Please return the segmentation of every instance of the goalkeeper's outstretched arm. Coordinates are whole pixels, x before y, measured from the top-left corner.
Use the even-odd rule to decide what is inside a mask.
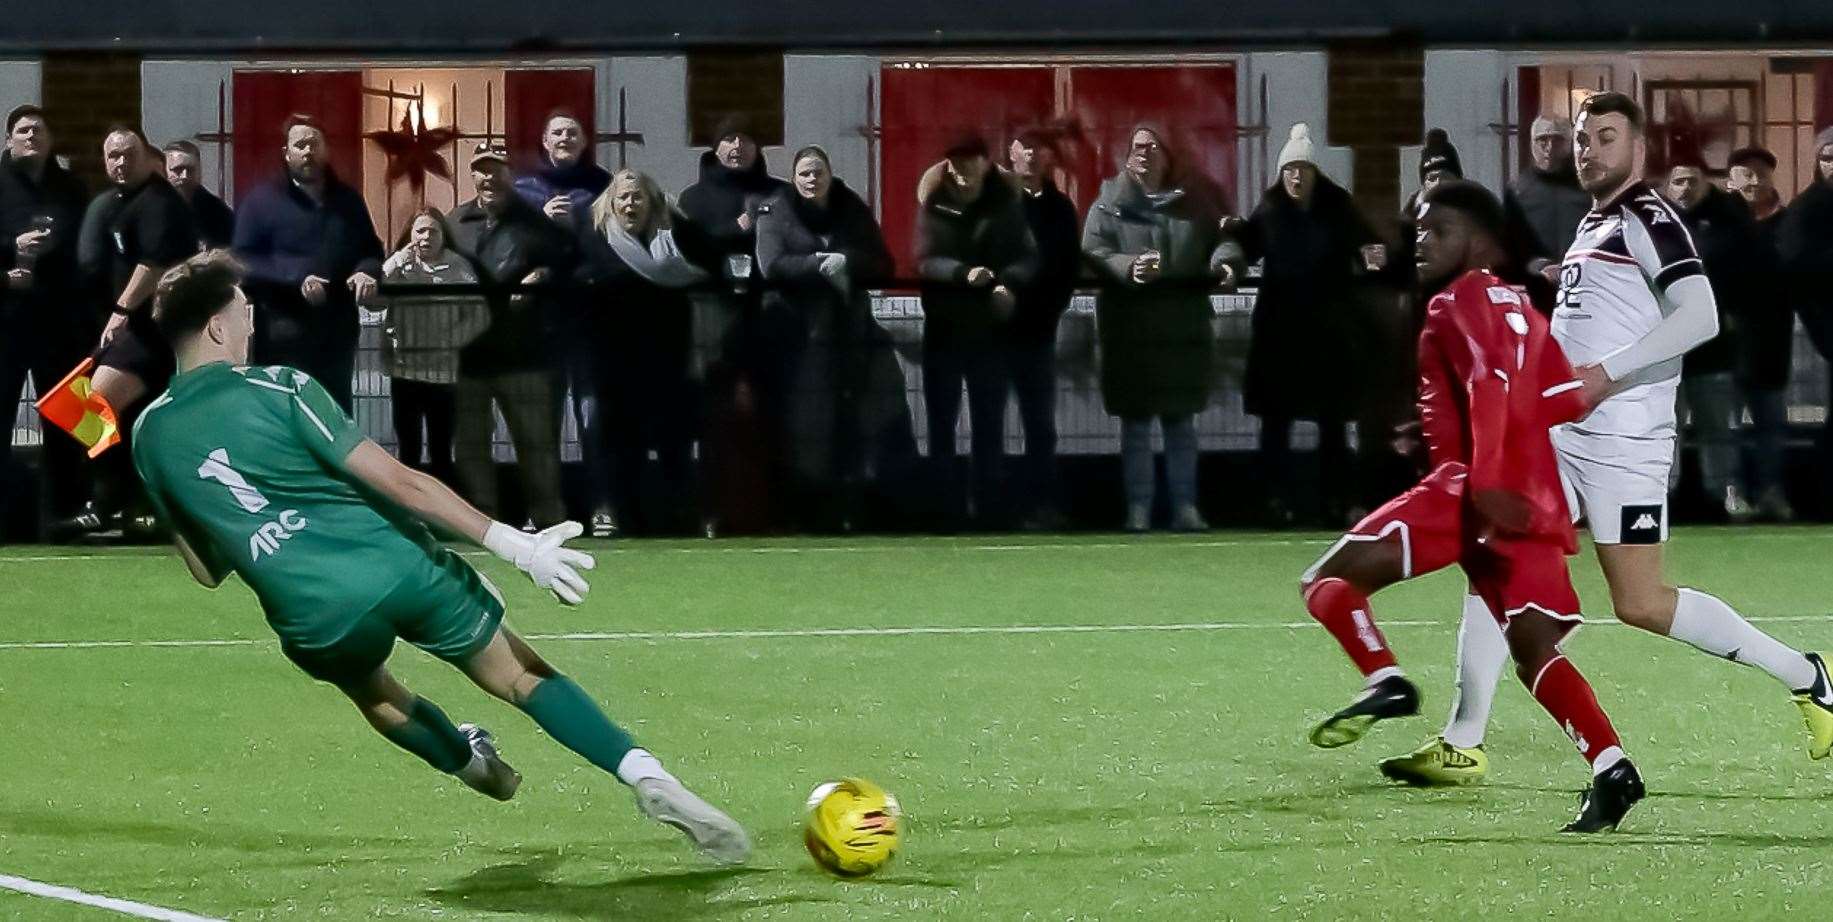
[[[549,590],[567,604],[580,604],[590,587],[576,571],[593,569],[594,561],[588,554],[563,547],[565,540],[579,536],[584,529],[576,522],[562,523],[533,536],[490,518],[464,500],[438,479],[408,467],[371,440],[366,439],[353,448],[343,464],[346,471],[375,492],[435,528],[480,545],[525,572],[538,587]]]
[[[345,470],[378,494],[440,531],[482,546],[493,522],[438,479],[408,467],[373,441],[366,439],[352,449],[345,462]]]

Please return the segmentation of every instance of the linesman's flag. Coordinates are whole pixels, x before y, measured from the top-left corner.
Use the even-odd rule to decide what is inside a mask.
[[[103,396],[93,391],[92,376],[95,366],[94,358],[88,358],[37,401],[36,408],[47,421],[67,432],[88,448],[88,456],[93,459],[121,440],[116,413]]]

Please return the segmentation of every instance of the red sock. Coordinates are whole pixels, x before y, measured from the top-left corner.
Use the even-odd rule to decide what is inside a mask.
[[[1589,763],[1594,763],[1607,750],[1620,745],[1617,733],[1599,704],[1589,683],[1564,655],[1558,655],[1544,665],[1528,683],[1530,692],[1572,739]]]
[[[1308,612],[1333,635],[1364,676],[1397,665],[1396,659],[1372,619],[1367,596],[1341,578],[1325,578],[1312,584],[1304,595]]]

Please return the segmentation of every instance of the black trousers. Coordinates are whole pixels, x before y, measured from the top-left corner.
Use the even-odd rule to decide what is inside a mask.
[[[929,436],[929,453],[947,514],[961,514],[964,499],[959,481],[955,432],[965,382],[971,433],[972,498],[977,516],[983,520],[1000,515],[1001,470],[1004,452],[1004,429],[1008,384],[1005,351],[1000,343],[989,338],[960,339],[926,335],[924,350],[924,393]]]
[[[620,526],[634,534],[678,533],[691,525],[695,511],[693,449],[696,431],[697,397],[684,369],[671,362],[649,364],[615,358],[597,364],[597,425],[599,448],[607,462],[602,469],[609,477],[607,493]]]
[[[9,444],[17,413],[36,414],[35,410],[21,401],[25,381],[30,377],[35,393],[41,397],[82,361],[85,354],[84,346],[76,343],[60,344],[48,341],[32,324],[17,321],[0,324],[0,420],[5,420]],[[89,467],[82,445],[68,434],[47,423],[41,423],[43,449],[39,464],[49,516],[63,519],[78,513],[89,495]],[[13,511],[0,508],[0,522],[10,519]],[[6,492],[0,489],[0,504],[6,503]],[[5,463],[10,467],[15,463],[10,456]]]
[[[1323,420],[1318,422],[1319,439],[1318,450],[1320,482],[1303,491],[1292,474],[1290,442],[1293,418],[1264,417],[1261,421],[1259,459],[1261,480],[1270,496],[1291,510],[1301,493],[1321,497],[1321,516],[1332,527],[1339,527],[1342,513],[1351,499],[1353,479],[1352,461],[1347,442],[1347,423],[1339,420]]]
[[[1060,501],[1058,476],[1056,412],[1058,392],[1056,347],[1054,342],[1012,344],[1007,354],[1008,370],[1024,434],[1025,454],[1022,491],[1030,512],[1054,509]]]
[[[353,384],[356,348],[360,330],[352,309],[334,303],[313,310],[324,313],[327,327],[312,326],[293,314],[257,306],[255,315],[256,325],[252,359],[257,364],[286,366],[305,371],[320,383],[347,414],[353,414]],[[347,309],[352,315],[346,318],[340,314]]]
[[[458,485],[454,461],[457,385],[438,384],[402,378],[391,378],[393,423],[399,446],[399,457],[404,463],[428,473],[449,485]],[[428,461],[422,463],[423,452]]]

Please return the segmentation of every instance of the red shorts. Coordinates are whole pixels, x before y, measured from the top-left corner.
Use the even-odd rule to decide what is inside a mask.
[[[1472,593],[1482,597],[1500,624],[1524,610],[1534,610],[1561,620],[1581,621],[1579,600],[1570,579],[1563,546],[1549,541],[1495,539],[1480,541],[1469,520],[1473,514],[1463,498],[1465,468],[1450,462],[1435,469],[1412,488],[1363,518],[1325,556],[1325,560],[1345,542],[1396,539],[1402,548],[1403,578],[1413,578],[1459,563],[1465,569]]]

